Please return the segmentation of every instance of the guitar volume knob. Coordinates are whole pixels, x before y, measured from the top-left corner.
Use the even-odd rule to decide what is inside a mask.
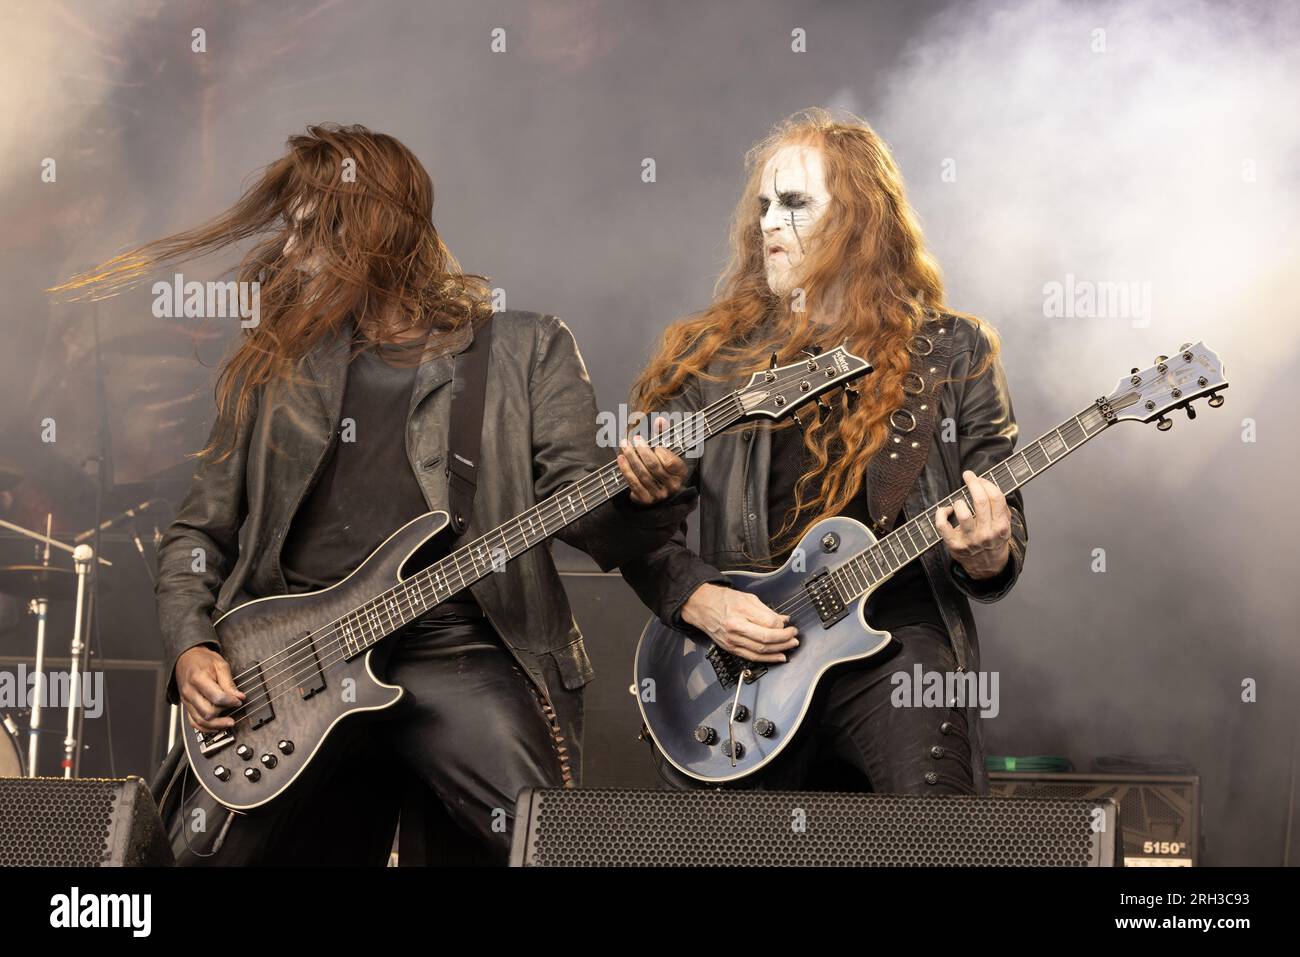
[[[698,743],[708,746],[717,743],[717,733],[713,728],[703,725],[695,729],[694,736]]]
[[[294,751],[294,743],[290,740],[285,739],[278,742],[277,747],[283,755],[291,755]]]
[[[231,773],[229,769],[221,764],[213,768],[213,776],[223,782],[228,781]]]
[[[244,774],[245,778],[250,782],[256,782],[261,778],[261,773],[259,769],[255,767],[250,767],[245,769]]]
[[[269,770],[275,768],[278,762],[277,758],[274,754],[268,753],[264,753],[260,759],[261,763]]]
[[[254,754],[253,749],[245,744],[241,744],[236,749],[237,756],[246,761],[251,760]]]
[[[755,732],[762,737],[769,738],[773,736],[775,732],[775,725],[771,720],[764,718],[760,718],[755,720],[754,727]]]

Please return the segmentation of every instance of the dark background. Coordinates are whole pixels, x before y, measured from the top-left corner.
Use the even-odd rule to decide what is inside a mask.
[[[984,316],[1002,332],[1006,368],[1024,437],[1035,437],[1179,343],[1203,339],[1224,357],[1232,384],[1225,407],[1165,433],[1125,423],[1026,490],[1030,545],[1023,579],[1003,603],[978,610],[985,668],[1001,673],[1001,714],[985,726],[993,754],[1063,754],[1084,770],[1099,753],[1181,753],[1203,776],[1208,862],[1278,864],[1291,837],[1297,738],[1293,384],[1297,344],[1297,16],[1293,4],[972,2],[423,2],[112,0],[11,4],[1,14],[11,41],[0,89],[0,216],[5,308],[0,311],[0,458],[25,474],[0,516],[70,536],[93,522],[95,487],[85,468],[105,424],[112,443],[110,513],[156,495],[177,498],[210,418],[212,376],[234,324],[153,319],[147,285],[96,306],[53,303],[43,289],[92,262],[214,215],[310,121],[360,122],[399,137],[423,159],[438,188],[434,219],[460,261],[506,291],[508,306],[557,313],[576,331],[603,409],[614,412],[665,323],[705,303],[726,254],[726,224],[741,188],[743,152],[783,115],[814,104],[849,110],[869,120],[893,146],[956,308]],[[583,575],[566,579],[599,672],[588,698],[587,784],[650,784],[629,685],[630,653],[645,616],[619,578]],[[109,714],[87,730],[86,773],[150,773],[160,733],[152,673],[108,668]],[[146,572],[130,541],[117,538],[97,657],[150,663],[159,649]],[[1150,316],[1064,319],[1044,315],[1044,286],[1067,278],[1151,284]],[[17,598],[0,599],[0,660],[31,655],[34,625]],[[105,398],[96,397],[92,324],[98,308]],[[51,653],[67,653],[67,610],[51,621]],[[29,545],[0,538],[0,562],[30,560]],[[185,267],[186,278],[209,279],[234,259]],[[507,52],[490,53],[490,30],[506,29]],[[45,417],[59,424],[56,443],[38,441]],[[640,181],[642,158],[656,159],[657,182]],[[190,52],[194,28],[206,29],[207,53]],[[561,552],[567,570],[590,569],[583,556]],[[807,31],[807,53],[790,51],[794,29]],[[1258,682],[1258,702],[1242,702],[1243,680]],[[57,182],[40,181],[45,158],[57,161]],[[1094,549],[1105,549],[1106,573],[1091,571]],[[148,548],[154,520],[139,521]]]

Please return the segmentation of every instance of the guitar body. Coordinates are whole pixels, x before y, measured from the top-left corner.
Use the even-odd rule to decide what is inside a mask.
[[[322,637],[309,644],[308,635],[319,635],[362,604],[402,581],[407,560],[448,526],[445,512],[428,512],[398,529],[343,581],[316,592],[256,599],[233,609],[214,622],[222,653],[247,698],[234,728],[225,733],[201,735],[189,727],[183,736],[189,762],[203,788],[223,805],[233,810],[254,811],[309,775],[312,763],[327,749],[339,723],[361,714],[377,714],[394,706],[405,694],[400,687],[380,682],[371,669],[372,648],[347,659],[337,643]]]
[[[653,618],[642,633],[635,657],[635,692],[645,723],[661,753],[679,771],[699,781],[718,784],[745,778],[771,763],[795,737],[806,716],[821,676],[834,666],[871,657],[888,646],[891,634],[871,629],[863,614],[870,591],[846,607],[847,614],[826,628],[807,597],[806,581],[875,543],[872,532],[856,520],[840,516],[819,522],[808,531],[784,566],[770,573],[725,572],[735,588],[752,593],[776,611],[797,602],[803,607],[791,615],[800,643],[781,664],[758,664],[731,657],[729,668],[708,636],[696,630],[678,631]],[[765,670],[741,686],[734,679],[738,666]],[[727,728],[739,687],[739,703],[748,714]],[[732,734],[741,749],[734,766],[727,749]],[[711,729],[713,741],[697,740],[698,729]],[[758,732],[763,721],[772,723],[768,736]],[[802,554],[804,568],[795,571],[795,559]]]

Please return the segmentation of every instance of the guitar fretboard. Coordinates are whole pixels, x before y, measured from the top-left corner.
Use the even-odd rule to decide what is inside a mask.
[[[496,570],[502,570],[507,562],[548,539],[570,523],[594,510],[629,487],[614,460],[530,509],[472,541],[426,569],[411,576],[334,622],[324,635],[339,642],[346,658],[353,657]],[[680,424],[648,440],[652,447],[665,447],[680,455],[744,417],[746,411],[737,393],[733,392],[682,420]]]
[[[967,488],[963,484],[962,488],[929,507],[925,513],[908,521],[874,544],[830,571],[830,575],[840,599],[846,603],[869,591],[941,540],[932,520],[937,507],[951,505],[961,498],[973,512],[974,506]],[[1111,423],[1095,403],[984,473],[981,477],[993,481],[1005,495],[1025,484],[1108,427]]]

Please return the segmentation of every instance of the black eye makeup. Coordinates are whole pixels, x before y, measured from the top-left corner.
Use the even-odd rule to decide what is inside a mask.
[[[798,210],[808,208],[812,202],[811,197],[801,192],[791,191],[781,191],[777,193],[778,202],[783,209]],[[758,201],[760,215],[765,215],[769,210],[771,203],[770,198],[765,195],[760,195]]]

